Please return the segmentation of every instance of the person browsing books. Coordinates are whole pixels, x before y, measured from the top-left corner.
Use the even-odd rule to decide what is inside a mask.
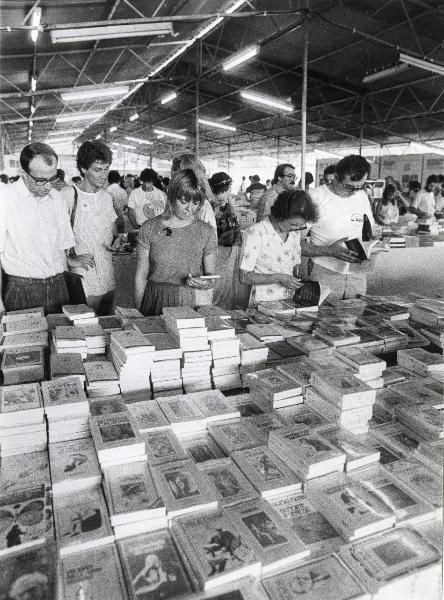
[[[201,275],[210,275],[215,273],[217,241],[216,229],[197,218],[206,196],[206,191],[201,180],[192,169],[187,169],[178,172],[173,176],[168,189],[167,206],[165,213],[145,222],[141,228],[137,254],[137,264],[135,280],[135,304],[144,315],[160,315],[163,307],[186,306],[195,306],[195,290],[206,290],[214,287],[215,280],[210,278],[201,279]]]
[[[2,188],[0,207],[0,260],[1,264],[0,281],[0,312],[24,309],[43,306],[45,314],[60,312],[63,304],[69,303],[69,297],[63,273],[67,264],[67,251],[74,246],[74,239],[66,206],[60,193],[51,186],[58,178],[57,168],[58,156],[52,147],[42,143],[31,143],[23,148],[20,155],[20,176],[19,180]],[[92,257],[83,255],[68,260],[69,266],[83,266],[89,269],[92,265]]]
[[[345,240],[357,238],[362,240],[364,223],[368,223],[373,227],[374,221],[368,197],[363,188],[370,173],[370,165],[366,159],[359,155],[349,155],[340,160],[336,165],[333,183],[320,186],[309,192],[318,212],[318,219],[310,228],[310,237],[303,241],[301,245],[303,255],[311,258],[309,269],[311,280],[318,281],[330,288],[330,296],[339,299],[355,297],[366,293],[366,276],[364,272],[353,271],[354,265],[360,263],[357,253],[345,247]]]
[[[296,290],[304,284],[296,277],[297,267],[301,259],[301,250],[300,231],[305,229],[307,222],[315,222],[317,218],[316,209],[308,194],[303,190],[281,191],[272,207],[270,216],[249,228],[245,233],[240,264],[240,279],[243,284],[252,286],[250,297],[250,306],[255,306],[258,302],[290,299]]]

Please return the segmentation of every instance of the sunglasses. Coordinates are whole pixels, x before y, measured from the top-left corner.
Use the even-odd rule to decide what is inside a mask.
[[[28,172],[27,171],[27,175],[33,179],[37,186],[43,186],[47,184],[48,183],[53,183],[59,179],[59,177],[57,174],[50,178],[37,178],[32,175]]]
[[[343,188],[350,191],[357,191],[365,189],[366,183],[363,184],[359,186],[355,186],[348,184],[346,184],[341,181],[342,182],[340,182]]]

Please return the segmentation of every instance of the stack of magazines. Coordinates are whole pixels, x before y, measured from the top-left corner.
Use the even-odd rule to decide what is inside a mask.
[[[45,412],[48,423],[48,439],[49,443],[61,442],[86,437],[90,435],[89,420],[89,406],[82,384],[77,377],[69,377],[65,378],[42,382],[42,389]]]

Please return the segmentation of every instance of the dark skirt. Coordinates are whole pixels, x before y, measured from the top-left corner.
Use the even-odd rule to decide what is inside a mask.
[[[195,297],[193,289],[187,286],[177,285],[172,284],[147,281],[140,310],[144,316],[157,316],[162,314],[163,307],[189,306],[194,308],[195,304]]]

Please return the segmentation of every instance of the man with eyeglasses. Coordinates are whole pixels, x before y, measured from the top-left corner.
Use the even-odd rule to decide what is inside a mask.
[[[0,287],[0,312],[43,306],[46,313],[59,312],[62,305],[70,302],[63,273],[67,261],[65,251],[74,246],[74,239],[66,206],[60,193],[51,186],[58,178],[57,168],[58,156],[50,146],[42,143],[32,143],[23,148],[20,157],[20,179],[12,185],[5,186],[0,195],[0,260],[1,264]]]
[[[310,279],[327,285],[331,290],[330,297],[339,299],[352,298],[366,293],[366,276],[362,268],[354,266],[360,263],[356,253],[347,249],[344,242],[349,239],[357,238],[362,239],[365,214],[373,228],[374,221],[368,197],[363,189],[370,172],[370,165],[366,159],[359,155],[349,155],[340,160],[336,165],[333,183],[320,186],[309,192],[318,210],[318,221],[311,226],[309,237],[306,241],[301,243],[302,254],[311,258],[310,267]]]
[[[295,187],[295,169],[293,165],[289,164],[281,164],[276,167],[273,180],[272,181],[272,187],[263,194],[259,201],[257,211],[257,222],[261,221],[271,214],[271,208],[280,192],[285,191],[292,191]]]

